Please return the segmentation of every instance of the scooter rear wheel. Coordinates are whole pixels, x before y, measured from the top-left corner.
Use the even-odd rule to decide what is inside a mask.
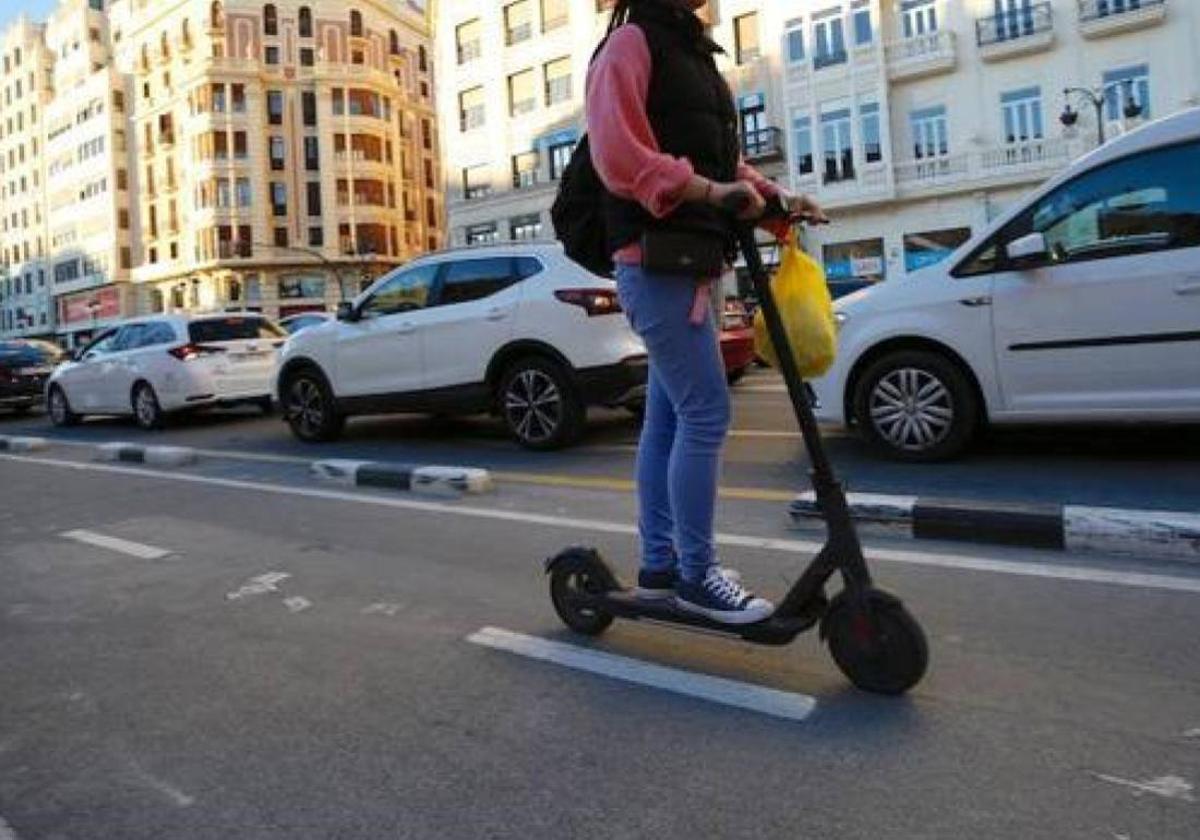
[[[550,593],[552,602],[558,616],[573,631],[587,635],[599,635],[613,622],[613,616],[585,603],[586,596],[603,594],[608,588],[606,581],[608,576],[590,564],[573,564],[565,567],[552,569],[550,576]]]
[[[886,596],[868,599],[869,606],[865,610],[848,599],[838,601],[827,616],[824,623],[831,654],[839,668],[856,687],[866,691],[888,695],[904,694],[922,679],[928,667],[928,644],[923,630],[919,624],[898,601]]]

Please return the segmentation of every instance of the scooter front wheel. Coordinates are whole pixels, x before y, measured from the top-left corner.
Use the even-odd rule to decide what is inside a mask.
[[[898,600],[884,593],[872,592],[867,598],[865,607],[846,597],[838,598],[823,622],[822,628],[828,642],[832,656],[839,668],[856,687],[873,693],[896,695],[905,693],[921,680],[928,667],[928,646],[925,634],[920,625]]]
[[[550,594],[555,611],[563,622],[573,631],[587,635],[598,635],[608,628],[613,620],[613,616],[595,607],[589,597],[600,595],[609,590],[609,573],[604,569],[590,562],[565,564],[550,571]]]

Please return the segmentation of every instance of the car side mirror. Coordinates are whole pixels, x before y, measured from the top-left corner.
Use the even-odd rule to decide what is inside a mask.
[[[1033,232],[1010,242],[1006,246],[1006,254],[1009,260],[1018,266],[1034,261],[1042,260],[1048,257],[1049,251],[1044,234],[1040,232]]]
[[[358,314],[354,307],[353,303],[348,301],[340,301],[337,307],[336,315],[337,321],[347,322],[351,322],[359,320]]]

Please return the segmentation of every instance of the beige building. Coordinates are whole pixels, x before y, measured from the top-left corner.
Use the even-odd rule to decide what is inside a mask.
[[[110,13],[118,70],[132,79],[130,141],[136,149],[142,258],[132,272],[146,311],[248,308],[278,315],[331,306],[387,269],[443,242],[443,213],[428,22],[423,3],[370,0],[261,3],[238,0],[116,0]]]
[[[46,109],[53,96],[52,58],[44,42],[45,26],[21,17],[0,37],[0,217],[0,336],[32,336],[52,334],[54,328],[49,269],[43,159]]]
[[[264,3],[235,0],[62,0],[46,25],[21,19],[4,34],[0,103],[3,221],[0,225],[0,335],[54,335],[75,344],[113,320],[145,312],[253,309],[277,316],[335,305],[384,271],[443,243],[445,216],[428,13],[420,0],[371,0]]]

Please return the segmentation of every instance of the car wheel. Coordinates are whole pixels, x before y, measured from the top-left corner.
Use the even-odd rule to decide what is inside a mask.
[[[47,409],[52,423],[59,427],[67,427],[75,425],[79,422],[80,417],[72,411],[67,397],[63,389],[56,384],[49,390]]]
[[[338,439],[344,427],[345,419],[337,410],[332,392],[324,377],[314,369],[303,369],[287,377],[283,392],[283,399],[287,421],[294,435],[301,440],[309,443],[328,442]]]
[[[146,431],[161,429],[164,422],[164,415],[153,388],[148,383],[142,382],[135,386],[132,396],[132,405],[134,417],[138,426]]]
[[[501,379],[498,394],[498,403],[507,428],[520,445],[531,450],[543,451],[557,449],[574,442],[581,435],[585,416],[585,409],[567,372],[555,362],[539,357],[527,357],[510,366]]]
[[[892,353],[874,362],[860,378],[854,391],[853,414],[860,433],[887,456],[907,461],[924,462],[943,460],[957,456],[971,443],[978,425],[980,408],[973,387],[960,367],[939,353],[915,350]]]

